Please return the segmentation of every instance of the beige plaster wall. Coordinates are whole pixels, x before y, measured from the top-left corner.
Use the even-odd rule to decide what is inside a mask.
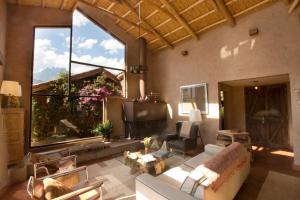
[[[71,19],[72,13],[56,9],[32,7],[8,5],[7,40],[6,50],[7,54],[7,66],[5,70],[5,78],[18,81],[21,83],[23,91],[23,103],[26,113],[26,119],[25,138],[28,140],[30,117],[30,99],[31,77],[32,68],[33,48],[33,36],[34,26],[63,25],[71,25]],[[136,57],[134,52],[137,52],[137,48],[138,46],[134,38],[120,30],[108,17],[100,14],[95,9],[80,5],[80,8],[91,17],[95,17],[96,20],[105,27],[113,32],[115,36],[119,37],[127,46],[127,54],[126,56],[127,64],[134,64],[136,61]],[[128,97],[132,97],[138,95],[137,80],[134,76],[128,75]],[[113,106],[106,112],[119,112],[119,107],[122,105],[120,101],[117,106]],[[121,113],[118,115],[113,115],[111,119],[114,122],[119,123],[121,117]],[[25,141],[26,148],[28,148],[29,141]]]
[[[245,104],[244,87],[233,87],[227,86],[230,88],[229,89],[225,91],[225,129],[240,129],[241,131],[245,131],[246,129],[245,108]]]
[[[0,0],[0,57],[4,57],[2,58],[5,59],[5,53],[6,35],[6,23],[7,19],[6,14],[7,16],[7,10],[6,1],[4,0]],[[0,83],[2,82],[3,78],[3,76],[4,66],[1,66],[0,64]]]
[[[203,125],[205,142],[215,143],[215,133],[219,126],[218,99],[218,82],[225,81],[275,75],[280,74],[289,74],[290,78],[293,133],[293,140],[295,155],[295,164],[300,164],[300,96],[297,102],[295,89],[300,89],[300,37],[299,8],[289,17],[287,13],[287,8],[281,1],[267,8],[237,20],[237,26],[233,28],[227,25],[222,26],[208,32],[202,34],[199,41],[191,40],[182,43],[173,50],[167,49],[157,53],[152,56],[152,62],[149,71],[150,89],[161,93],[164,100],[172,106],[173,114],[173,119],[169,117],[168,122],[169,129],[174,129],[176,120],[185,120],[189,118],[178,115],[179,91],[179,86],[204,82],[208,83],[208,88],[209,114],[205,116]],[[248,30],[253,27],[258,27],[260,31],[259,35],[255,37],[248,36]],[[185,57],[181,56],[181,50],[189,50],[189,55]]]

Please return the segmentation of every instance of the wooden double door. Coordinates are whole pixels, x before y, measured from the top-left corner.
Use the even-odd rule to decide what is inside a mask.
[[[253,144],[260,145],[268,147],[288,147],[289,145],[288,123],[287,88],[287,84],[282,84],[278,85],[260,86],[255,90],[254,87],[249,87],[245,88],[246,110],[246,129],[250,134]]]

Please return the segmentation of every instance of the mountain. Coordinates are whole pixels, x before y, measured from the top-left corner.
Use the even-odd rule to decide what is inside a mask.
[[[52,80],[57,79],[58,75],[62,72],[67,73],[68,71],[64,68],[57,68],[53,67],[51,68],[46,68],[43,70],[39,72],[33,74],[33,84],[35,84]]]

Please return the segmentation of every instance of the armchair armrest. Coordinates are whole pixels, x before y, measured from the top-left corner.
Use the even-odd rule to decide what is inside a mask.
[[[77,156],[75,155],[70,155],[72,156],[68,156],[47,161],[42,162],[38,163],[35,163],[34,166],[34,177],[37,178],[37,171],[41,169],[45,170],[46,174],[49,175],[49,172],[46,166],[49,165],[53,164],[57,164],[59,169],[60,164],[64,162],[67,162],[68,160],[72,161],[72,165],[75,169],[76,168],[76,164]]]
[[[81,171],[85,171],[86,175],[85,173],[86,176],[85,177],[86,182],[88,179],[88,175],[87,166],[81,166],[83,167],[79,167],[74,169],[59,173],[50,175],[43,177],[37,179],[42,180],[46,178],[53,178],[53,179],[57,178],[71,174],[76,173]]]
[[[183,200],[181,199],[188,200],[194,200],[196,199],[192,196],[182,191],[176,189],[172,187],[160,180],[148,174],[142,174],[136,178],[136,199],[139,200],[143,199],[144,200],[149,200],[153,199],[160,200],[167,200],[165,199],[172,200]]]
[[[98,188],[101,190],[101,186],[103,185],[103,181],[102,180],[100,181],[101,180],[97,180],[91,183],[88,183],[88,186],[82,188],[69,193],[59,197],[52,199],[55,200],[64,200],[73,199],[73,198]],[[100,191],[100,199],[102,199],[102,191]]]
[[[176,134],[167,134],[166,137],[166,141],[168,141],[173,140],[178,138],[178,135]]]

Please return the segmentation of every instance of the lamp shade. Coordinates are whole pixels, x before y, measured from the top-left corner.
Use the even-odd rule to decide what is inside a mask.
[[[0,91],[1,94],[15,96],[19,97],[23,95],[22,94],[21,86],[18,82],[14,81],[11,81],[5,80],[3,81],[2,82],[2,83]]]
[[[194,110],[191,110],[189,116],[189,121],[192,122],[201,122],[202,120],[201,111],[198,109]]]

